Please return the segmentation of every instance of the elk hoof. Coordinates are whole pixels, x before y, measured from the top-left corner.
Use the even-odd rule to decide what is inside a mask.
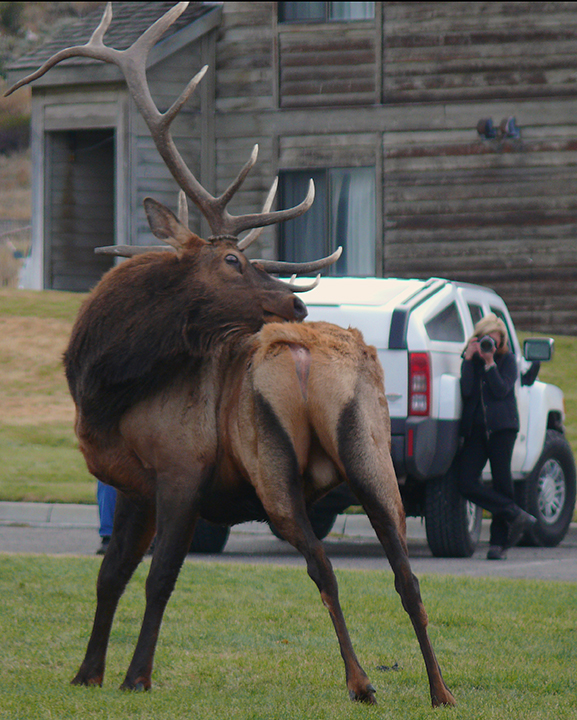
[[[150,681],[140,678],[135,681],[130,681],[126,678],[120,687],[121,690],[139,692],[143,692],[151,690],[151,685]]]
[[[349,690],[349,696],[352,701],[358,702],[362,702],[368,704],[376,705],[377,703],[375,696],[376,691],[372,684],[368,684],[362,691]]]
[[[81,669],[73,679],[72,678],[71,684],[77,686],[95,686],[102,687],[103,681],[103,674],[101,673],[92,675],[85,671]]]
[[[457,705],[456,700],[450,691],[446,687],[443,692],[436,695],[432,696],[432,704],[433,708],[437,707],[448,706],[453,706]]]

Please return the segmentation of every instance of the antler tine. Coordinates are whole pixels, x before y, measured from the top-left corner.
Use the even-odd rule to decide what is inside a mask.
[[[188,206],[186,198],[186,194],[181,190],[178,195],[178,218],[179,222],[187,228],[189,227],[189,219]]]
[[[167,111],[161,115],[164,118],[167,125],[171,124],[173,120],[186,102],[196,89],[196,88],[208,70],[208,65],[205,65],[189,82],[185,89],[178,98]]]
[[[328,256],[318,260],[300,263],[294,262],[276,261],[257,259],[250,261],[254,264],[257,264],[268,273],[293,274],[304,274],[318,271],[333,264],[338,260],[342,253],[342,248],[340,245],[335,252]]]
[[[150,50],[156,43],[164,33],[180,16],[185,11],[189,4],[187,0],[176,4],[149,27],[133,44],[129,50],[138,55],[146,56]]]
[[[169,252],[173,253],[177,250],[171,246],[165,245],[141,246],[119,245],[114,245],[112,246],[107,246],[97,247],[93,250],[95,254],[104,255],[109,255],[129,258],[134,256],[151,252]]]
[[[93,43],[103,45],[103,38],[109,26],[112,19],[112,3],[107,1],[103,16],[100,23],[93,33],[89,41],[89,45]]]
[[[258,214],[252,214],[240,216],[231,216],[226,213],[228,222],[227,227],[227,234],[235,236],[244,230],[263,227],[298,217],[306,212],[311,206],[314,200],[315,194],[314,180],[310,179],[307,195],[303,201],[297,206],[283,210]]]
[[[260,228],[255,228],[241,240],[237,244],[238,250],[244,250],[260,236],[264,229],[264,227],[258,227]],[[268,213],[272,206],[278,185],[278,175],[273,182],[263,206],[262,213]]]
[[[63,49],[47,60],[39,69],[20,80],[5,92],[5,98],[25,85],[41,77],[54,66],[64,60],[73,57],[82,56],[109,62],[117,63],[116,55],[120,51],[105,47],[102,43],[102,39],[110,24],[112,17],[112,12],[111,3],[108,1],[101,21],[86,44]]]
[[[298,285],[295,283],[296,275],[293,275],[288,283],[286,283],[290,289],[294,292],[306,292],[311,290],[318,286],[320,281],[321,275],[317,273],[317,275],[313,282],[306,285]]]
[[[244,181],[250,171],[257,161],[259,146],[255,144],[251,152],[249,159],[242,168],[235,179],[221,195],[216,200],[219,206],[224,209]]]

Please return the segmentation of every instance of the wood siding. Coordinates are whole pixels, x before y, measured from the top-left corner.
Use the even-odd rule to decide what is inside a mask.
[[[378,101],[377,72],[377,35],[374,22],[333,23],[323,24],[314,23],[300,26],[290,24],[279,28],[280,107],[344,106],[373,104]]]
[[[432,102],[488,99],[511,100],[516,98],[573,96],[577,88],[577,8],[574,2],[399,2],[385,4],[384,96],[386,102]]]
[[[532,139],[528,128],[524,140],[500,142],[460,139],[465,133],[446,133],[443,143],[438,136],[432,146],[418,133],[391,133],[385,137],[385,272],[387,276],[410,277],[441,276],[490,286],[505,298],[517,324],[523,329],[547,331],[551,327],[573,334],[577,334],[577,295],[574,290],[577,273],[577,142],[563,136],[563,128],[557,128],[561,137],[540,137],[538,131]]]
[[[148,72],[152,88],[161,109],[171,104],[194,73],[207,61],[211,71],[173,126],[173,134],[186,162],[212,193],[222,193],[246,161],[255,142],[261,147],[258,161],[232,203],[231,213],[255,212],[261,205],[277,171],[375,165],[379,275],[409,277],[438,276],[490,285],[504,296],[520,329],[577,333],[577,106],[577,2],[377,2],[373,21],[310,23],[278,23],[276,2],[225,2],[218,26],[168,54]],[[116,240],[145,244],[153,242],[142,209],[142,199],[149,194],[175,209],[177,188],[158,155],[139,116],[117,83],[115,93],[98,95],[98,86],[70,87],[66,102],[46,109],[47,130],[80,129],[73,114],[100,126],[113,113],[120,155],[115,180],[126,184],[116,198],[124,212],[116,215]],[[482,139],[476,131],[478,120],[492,118],[495,124],[514,116],[521,131],[520,139]],[[248,254],[275,258],[278,245],[277,228],[267,228]],[[206,235],[207,229],[191,206],[191,229]]]
[[[384,271],[387,276],[414,277],[440,276],[488,285],[504,297],[520,329],[577,334],[577,294],[573,291],[577,280],[577,103],[572,99],[577,89],[577,5],[573,3],[389,3],[385,4],[385,47],[384,101],[419,113],[419,123],[407,120],[407,128],[391,128],[384,136],[385,217]],[[495,124],[513,115],[521,129],[521,139],[483,139],[476,132],[477,121],[491,116]]]
[[[228,2],[224,4],[222,22],[217,38],[216,93],[216,112],[263,111],[274,109],[273,91],[274,77],[272,12],[277,3],[265,2]]]

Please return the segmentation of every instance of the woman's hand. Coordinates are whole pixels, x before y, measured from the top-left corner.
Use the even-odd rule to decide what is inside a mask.
[[[481,355],[481,353],[478,338],[474,337],[469,340],[469,341],[467,346],[465,350],[464,356],[463,356],[465,360],[471,360],[475,354]]]

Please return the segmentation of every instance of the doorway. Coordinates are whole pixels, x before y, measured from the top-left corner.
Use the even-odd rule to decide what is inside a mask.
[[[113,264],[111,256],[94,255],[94,247],[115,244],[114,198],[115,158],[115,129],[48,131],[46,139],[46,165],[44,287],[50,289],[84,292],[90,290]]]

